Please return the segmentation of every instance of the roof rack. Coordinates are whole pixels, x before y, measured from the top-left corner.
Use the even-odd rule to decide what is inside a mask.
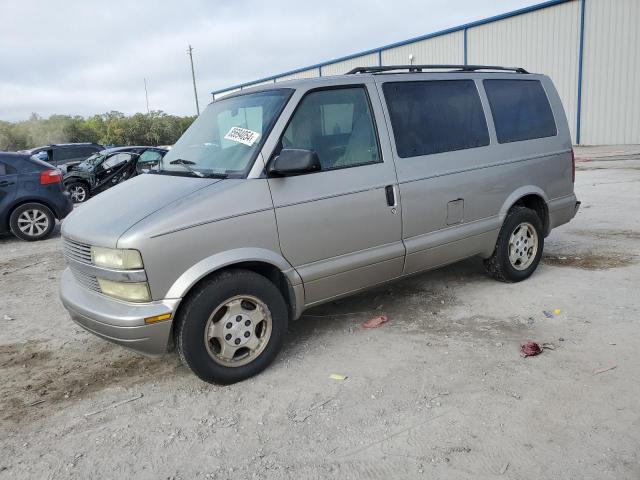
[[[488,65],[448,65],[397,65],[383,66],[357,67],[347,72],[347,74],[370,73],[379,73],[398,70],[406,70],[409,72],[422,72],[423,70],[440,69],[453,69],[454,71],[467,72],[473,72],[481,70],[511,71],[522,74],[528,74],[529,72],[520,67],[486,66]]]

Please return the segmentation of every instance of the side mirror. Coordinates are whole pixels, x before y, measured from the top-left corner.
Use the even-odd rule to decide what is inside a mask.
[[[321,170],[321,165],[317,154],[315,151],[300,149],[283,149],[277,157],[275,157],[268,167],[268,175],[271,177],[282,177],[299,175],[316,172]]]

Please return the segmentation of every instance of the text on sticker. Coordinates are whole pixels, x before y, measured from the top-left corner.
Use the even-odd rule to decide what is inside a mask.
[[[259,137],[260,133],[247,129],[239,127],[232,127],[229,131],[224,138],[225,139],[241,143],[250,146],[252,146]]]

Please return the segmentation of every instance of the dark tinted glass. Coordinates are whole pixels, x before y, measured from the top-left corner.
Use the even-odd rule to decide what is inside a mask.
[[[489,135],[480,99],[475,84],[472,80],[452,80],[450,81],[426,81],[385,83],[383,88],[391,119],[398,155],[403,158],[485,146],[489,144]]]
[[[554,136],[557,132],[553,114],[548,99],[540,82],[535,80],[484,80],[484,87],[488,97],[499,143],[505,143]]]
[[[73,147],[63,147],[61,148],[55,148],[53,152],[54,152],[54,162],[62,162],[78,157],[78,150]]]
[[[0,162],[0,176],[6,175],[6,168],[4,163]]]
[[[76,154],[77,157],[88,157],[97,151],[98,151],[98,148],[90,146],[86,146],[88,147],[78,147]]]

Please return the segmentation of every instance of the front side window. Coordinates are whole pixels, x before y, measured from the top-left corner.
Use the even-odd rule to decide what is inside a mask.
[[[489,145],[489,134],[477,88],[472,80],[447,80],[443,81],[424,81],[390,82],[382,85],[389,112],[398,155],[403,158],[453,151]]]
[[[362,86],[346,88],[315,91],[306,95],[299,104],[282,137],[280,147],[311,150],[317,153],[323,170],[350,167],[380,162],[381,158],[373,118],[366,91]]]
[[[547,97],[541,83],[536,80],[519,80],[497,79],[483,81],[492,113],[499,143],[506,143],[555,136],[557,132],[553,114]]]
[[[160,173],[185,174],[195,173],[199,176],[225,176],[239,178],[246,176],[262,145],[293,91],[289,89],[275,89],[218,100],[209,105],[176,143],[163,159]]]

